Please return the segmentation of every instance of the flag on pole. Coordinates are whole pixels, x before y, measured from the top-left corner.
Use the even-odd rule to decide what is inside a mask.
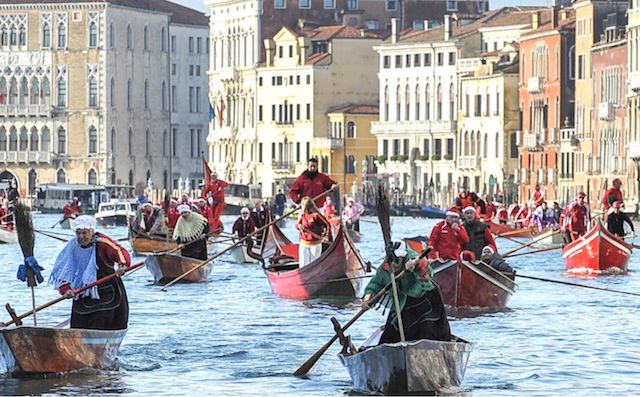
[[[209,122],[212,122],[216,117],[215,110],[210,101],[209,103]]]

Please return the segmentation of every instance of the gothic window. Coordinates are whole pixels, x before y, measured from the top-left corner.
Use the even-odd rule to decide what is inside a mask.
[[[88,143],[89,141],[88,152],[90,154],[97,154],[98,150],[98,136],[96,128],[92,125],[89,129],[88,134]]]
[[[66,140],[67,142],[66,135],[66,131],[63,127],[59,127],[58,130],[57,136],[58,148],[57,152],[60,154],[66,154]]]

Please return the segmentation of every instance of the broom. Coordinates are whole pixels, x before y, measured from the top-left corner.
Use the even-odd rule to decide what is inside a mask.
[[[26,278],[27,284],[31,289],[32,297],[32,304],[34,311],[34,326],[37,326],[37,322],[35,312],[36,303],[35,302],[35,287],[37,284],[33,266],[37,268],[42,269],[33,258],[35,239],[34,230],[29,210],[24,204],[18,203],[14,209],[16,228],[19,242],[25,261]],[[38,270],[39,282],[42,282],[42,276],[40,276]]]

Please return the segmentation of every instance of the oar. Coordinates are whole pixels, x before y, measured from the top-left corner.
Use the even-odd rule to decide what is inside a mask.
[[[510,255],[518,251],[527,247],[529,247],[538,242],[550,236],[552,236],[560,232],[560,229],[554,231],[551,235],[547,235],[539,237],[530,242],[525,244],[521,242],[514,239],[509,238],[509,239],[518,243],[522,245],[505,253],[503,256]]]
[[[14,213],[12,212],[10,212],[0,217],[0,220],[2,220],[9,217],[14,215]]]
[[[18,320],[21,320],[35,313],[51,306],[62,301],[68,299],[63,296],[57,298],[37,307],[32,310],[25,313],[17,317]],[[105,282],[110,280],[117,276],[115,272],[94,282],[73,291],[75,295],[82,293],[86,290],[102,284]],[[131,266],[126,270],[126,274],[130,273],[137,270],[143,266],[145,262],[141,262],[132,266]],[[12,320],[6,323],[0,323],[0,327],[6,327],[14,323],[16,320]]]
[[[194,272],[207,264],[235,248],[253,236],[267,229],[272,225],[277,223],[285,217],[299,210],[299,204],[298,206],[285,214],[283,217],[276,219],[257,229],[253,232],[247,235],[217,254],[212,257],[205,260],[198,265],[185,272],[161,288],[160,290],[164,292],[168,288],[182,279],[192,272]],[[330,193],[332,190],[330,189],[310,199],[314,201]]]
[[[509,255],[504,255],[503,258],[510,257],[514,257],[524,255],[532,254],[536,253],[549,251],[551,250],[560,249],[564,247],[564,246],[565,245],[561,244],[555,246],[547,247],[534,250],[522,253],[517,253]]]
[[[332,279],[326,281],[316,282],[307,282],[298,284],[296,284],[300,286],[307,285],[322,284],[331,283],[335,283],[360,279],[369,278],[374,276],[374,274],[370,274],[366,275],[353,277],[347,277]]]
[[[503,233],[495,233],[496,237],[505,237],[518,234],[522,232],[528,230],[531,234],[531,228],[523,228]]]
[[[62,218],[53,225],[50,227],[53,228],[64,221],[66,219],[63,215],[63,218]]]
[[[554,283],[585,288],[592,289],[601,290],[609,292],[622,294],[636,296],[640,296],[640,293],[629,292],[625,291],[611,289],[599,287],[592,286],[564,281],[544,278],[532,276],[524,275],[517,273],[516,276],[517,277],[535,280]]]

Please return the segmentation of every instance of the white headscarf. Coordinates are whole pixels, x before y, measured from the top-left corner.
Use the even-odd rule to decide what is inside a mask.
[[[78,229],[89,230],[87,229],[95,230],[97,226],[95,218],[93,216],[85,215],[79,215],[76,219],[72,220],[71,227],[73,231],[80,230]]]

